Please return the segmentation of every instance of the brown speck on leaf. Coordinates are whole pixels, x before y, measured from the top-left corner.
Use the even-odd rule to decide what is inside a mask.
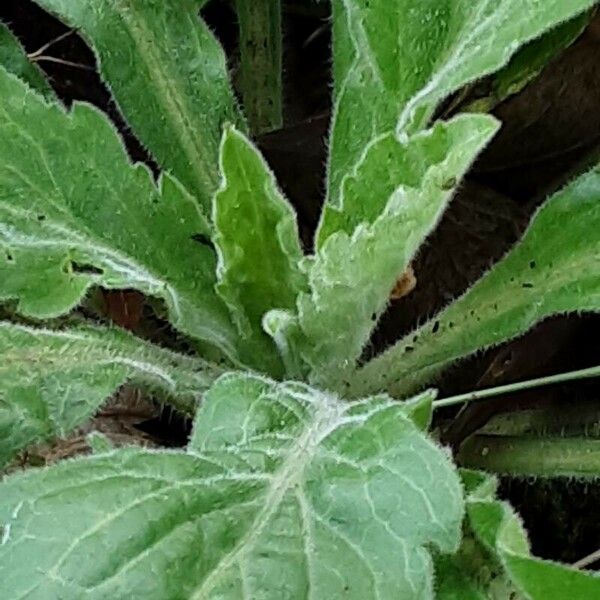
[[[391,293],[390,298],[393,300],[398,300],[408,295],[416,288],[417,281],[412,265],[409,265],[407,269],[397,281]]]

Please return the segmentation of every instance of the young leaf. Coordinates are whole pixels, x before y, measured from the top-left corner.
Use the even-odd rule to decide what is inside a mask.
[[[529,600],[589,600],[600,597],[600,577],[594,573],[583,572],[558,564],[530,557],[519,556],[505,551],[503,555],[507,570],[513,581]]]
[[[530,556],[527,540],[521,524],[514,512],[506,503],[492,499],[484,501],[467,502],[467,521],[477,540],[484,545],[492,562],[501,562],[505,575],[523,596],[529,600],[587,600],[598,597],[600,593],[600,578],[592,574],[583,573],[567,567]]]
[[[0,65],[8,71],[21,79],[44,96],[47,100],[52,101],[57,99],[54,92],[40,69],[30,61],[25,51],[19,41],[5,24],[0,21]]]
[[[263,370],[275,375],[281,375],[281,360],[272,341],[263,329],[262,323],[265,313],[272,309],[294,309],[297,294],[306,288],[306,277],[301,271],[299,265],[302,255],[294,210],[279,191],[273,175],[258,151],[248,139],[232,128],[228,128],[223,137],[220,156],[223,184],[215,197],[213,219],[216,231],[215,238],[219,260],[217,269],[218,283],[217,290],[228,306],[239,333],[255,350],[261,358]]]
[[[38,593],[61,598],[172,598],[261,598],[271,600],[308,597],[388,600],[432,597],[432,572],[428,546],[451,552],[458,546],[463,499],[458,478],[448,459],[405,415],[403,405],[382,397],[348,404],[299,384],[279,384],[247,375],[230,375],[220,379],[204,399],[187,453],[128,450],[61,463],[53,467],[7,478],[0,486],[0,521],[4,528],[0,550],[0,596],[9,599]]]
[[[358,396],[386,389],[395,395],[407,395],[431,381],[444,368],[460,358],[517,336],[545,317],[558,313],[578,311],[595,311],[600,309],[600,165],[568,186],[548,201],[535,216],[522,241],[499,263],[464,295],[433,319],[352,375],[351,392]]]
[[[446,206],[457,184],[480,150],[497,130],[497,121],[484,115],[463,115],[448,123],[439,123],[432,130],[415,135],[403,144],[390,135],[373,145],[355,178],[346,180],[344,212],[330,214],[339,231],[329,236],[314,258],[309,273],[311,293],[301,295],[298,301],[299,322],[306,339],[301,354],[311,367],[313,379],[321,385],[332,386],[352,367],[360,355],[378,318],[386,306],[395,283],[404,271],[427,235],[432,231]],[[371,191],[373,195],[373,204],[365,202]]]
[[[507,574],[499,548],[504,547],[521,556],[529,556],[529,543],[520,521],[507,503],[498,502],[495,498],[497,483],[494,478],[480,472],[463,470],[461,474],[465,487],[467,512],[464,524],[463,538],[458,552],[450,556],[436,556],[436,599],[441,600],[461,600],[465,598],[476,600],[500,599],[525,600],[518,592]]]
[[[498,128],[498,124],[493,118],[480,115],[462,115],[448,122],[437,122],[431,129],[419,132],[404,141],[400,141],[394,133],[389,133],[372,142],[365,150],[362,160],[344,180],[341,207],[325,204],[317,235],[317,247],[321,248],[328,238],[339,230],[351,235],[360,224],[371,225],[384,211],[392,195],[401,187],[418,188],[431,176],[430,169],[447,161],[453,164],[447,169],[461,172],[447,172],[447,178],[438,182],[449,192],[453,191],[463,173],[478,153],[493,136]],[[408,237],[408,230],[403,237]]]
[[[546,30],[582,12],[595,4],[595,0],[477,0],[333,0],[335,105],[329,169],[329,195],[331,203],[338,205],[344,176],[360,162],[365,146],[379,136],[395,130],[399,133],[411,133],[425,125],[439,102],[462,86],[502,67],[522,44],[537,37]]]
[[[117,388],[129,379],[167,394],[173,403],[187,412],[193,412],[197,396],[211,384],[220,373],[219,369],[200,360],[186,357],[151,345],[118,330],[91,328],[57,331],[30,328],[0,321],[0,467],[17,452],[34,442],[39,442],[62,436],[86,421]]]
[[[235,358],[236,334],[223,303],[214,291],[216,258],[208,239],[209,227],[193,198],[170,176],[163,176],[157,188],[148,169],[141,165],[132,165],[115,130],[104,115],[89,105],[77,104],[67,113],[57,104],[49,105],[21,81],[0,69],[0,280],[0,300],[17,299],[19,313],[36,318],[47,318],[66,313],[78,304],[91,285],[101,285],[107,288],[134,288],[165,301],[172,322],[180,331],[218,346]]]
[[[113,0],[99,3],[95,0],[35,0],[38,4],[80,31],[91,44],[96,52],[102,77],[107,81],[126,120],[164,169],[176,176],[200,201],[208,212],[213,193],[219,185],[218,166],[218,151],[222,125],[228,121],[243,127],[243,119],[238,110],[230,84],[224,53],[208,27],[198,17],[198,0]]]

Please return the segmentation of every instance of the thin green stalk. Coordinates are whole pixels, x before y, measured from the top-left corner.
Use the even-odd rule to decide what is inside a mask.
[[[451,406],[468,402],[480,400],[504,394],[570,381],[600,376],[600,365],[595,367],[524,381],[487,389],[475,391],[435,401],[433,404],[434,409]]]
[[[235,0],[239,22],[241,62],[240,71],[240,82],[244,106],[252,132],[258,134],[278,129],[282,126],[282,53],[281,0]]]

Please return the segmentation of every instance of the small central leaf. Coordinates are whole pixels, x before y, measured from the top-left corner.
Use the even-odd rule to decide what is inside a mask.
[[[301,271],[299,265],[303,255],[300,243],[294,210],[278,189],[275,179],[258,151],[247,138],[233,128],[228,128],[223,137],[220,155],[223,183],[214,200],[215,241],[219,257],[217,290],[228,306],[239,333],[258,356],[264,371],[274,375],[281,375],[281,362],[273,342],[263,330],[263,317],[269,310],[294,308],[297,294],[306,287],[306,277]]]

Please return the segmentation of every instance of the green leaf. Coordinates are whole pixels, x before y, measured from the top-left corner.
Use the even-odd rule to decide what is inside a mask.
[[[461,565],[453,556],[442,556],[437,559],[435,563],[436,577],[436,587],[435,596],[436,600],[490,600],[488,595],[479,587],[475,581],[470,578]]]
[[[324,386],[335,386],[359,358],[379,317],[386,307],[395,284],[407,267],[425,238],[436,225],[459,181],[481,149],[497,130],[497,123],[493,118],[482,115],[463,115],[448,123],[439,123],[431,130],[417,134],[404,143],[389,135],[372,147],[356,176],[346,180],[344,212],[328,214],[339,231],[329,236],[314,258],[309,270],[310,294],[302,294],[298,301],[299,323],[306,339],[301,351],[303,357],[311,367],[313,380]],[[374,190],[374,203],[366,205],[363,200]]]
[[[200,201],[209,212],[212,195],[219,185],[218,151],[223,123],[230,122],[243,126],[243,119],[240,114],[230,85],[224,53],[205,23],[198,18],[198,0],[111,0],[99,3],[95,0],[35,0],[38,4],[80,31],[93,47],[98,57],[100,72],[109,85],[124,116],[138,137],[148,148],[163,168],[175,175]]]
[[[86,328],[57,331],[30,328],[0,321],[0,467],[29,444],[63,436],[86,421],[119,386],[129,380],[168,395],[171,402],[183,410],[193,413],[197,396],[210,385],[220,373],[219,369],[200,360],[186,357],[151,345],[118,330]]]
[[[544,437],[532,435],[495,435],[477,434],[472,436],[462,444],[458,458],[461,464],[473,468],[480,468],[488,471],[516,476],[553,477],[571,477],[597,479],[600,477],[600,439],[581,436],[563,437],[559,435]]]
[[[222,348],[231,358],[236,356],[236,334],[225,306],[214,290],[216,258],[210,243],[202,243],[210,234],[208,225],[193,198],[170,176],[162,176],[157,188],[148,169],[142,165],[132,165],[115,130],[104,115],[89,105],[76,103],[69,113],[57,104],[48,105],[22,82],[0,69],[0,276],[0,300],[17,299],[19,313],[36,318],[50,318],[66,313],[78,304],[91,285],[100,285],[109,288],[134,288],[165,301],[172,324],[182,332]]]
[[[490,82],[490,87],[486,96],[472,101],[464,108],[468,111],[473,110],[489,111],[493,109],[496,105],[513,95],[518,93],[530,82],[537,77],[549,62],[572,44],[579,37],[590,21],[590,12],[586,12],[552,29],[539,38],[532,41],[522,47],[520,51],[515,54],[506,66],[493,77]]]
[[[338,206],[344,177],[360,163],[366,146],[389,132],[412,133],[426,124],[440,101],[466,84],[503,67],[521,45],[539,36],[546,30],[582,12],[595,4],[595,0],[460,0],[333,0],[333,15],[335,102],[329,170],[329,196],[332,203]]]
[[[8,26],[0,21],[0,65],[9,72],[18,77],[50,101],[57,100],[54,92],[40,69],[33,63],[29,59],[24,49],[17,38],[13,35]]]
[[[204,399],[187,453],[128,450],[65,462],[51,468],[9,477],[0,486],[0,522],[4,527],[0,549],[0,596],[9,600],[21,596],[75,598],[139,598],[165,600],[180,598],[272,599],[309,597],[389,600],[432,597],[432,566],[427,546],[450,552],[458,546],[463,498],[458,478],[446,454],[427,439],[404,413],[403,405],[382,397],[347,404],[300,384],[280,384],[247,375],[230,375],[220,379]]]
[[[571,184],[548,201],[535,216],[522,241],[464,295],[433,319],[359,370],[351,379],[351,392],[359,396],[384,390],[400,396],[408,395],[428,383],[451,363],[480,349],[495,345],[521,334],[537,322],[553,314],[578,311],[598,311],[600,307],[600,165]]]
[[[600,596],[600,578],[592,574],[583,573],[574,569],[530,556],[527,540],[520,521],[508,504],[495,500],[467,502],[467,519],[471,530],[475,536],[484,546],[493,560],[501,562],[505,575],[528,600],[588,600]],[[507,595],[491,597],[507,598]]]
[[[86,437],[86,441],[91,450],[93,454],[103,454],[111,451],[115,448],[114,444],[110,438],[103,433],[99,431],[91,431]]]
[[[294,210],[279,191],[274,177],[258,151],[248,139],[232,128],[228,128],[223,138],[220,156],[223,184],[215,197],[214,206],[215,241],[219,258],[217,273],[219,282],[216,289],[229,308],[240,335],[251,346],[260,358],[262,369],[274,375],[281,375],[281,360],[272,339],[265,332],[262,325],[264,315],[271,309],[294,309],[297,294],[306,287],[306,276],[301,272],[299,264],[303,256],[300,244]]]
[[[431,129],[419,132],[402,143],[393,133],[384,135],[368,147],[360,164],[344,179],[341,208],[325,204],[317,236],[317,245],[319,249],[334,232],[341,231],[351,235],[360,224],[371,225],[384,211],[392,196],[404,187],[419,189],[433,175],[440,176],[439,185],[449,193],[455,190],[460,178],[478,153],[492,138],[499,126],[493,118],[480,115],[462,115],[448,122],[437,122]],[[439,166],[447,164],[448,172],[444,173]],[[420,204],[429,204],[424,197]]]
[[[441,600],[450,600],[468,598],[487,600],[525,600],[517,591],[506,572],[500,547],[523,556],[529,556],[529,546],[527,537],[519,519],[507,503],[500,502],[495,499],[496,479],[483,473],[462,470],[461,475],[466,487],[467,510],[464,525],[464,533],[460,548],[453,556],[436,556],[436,599]]]
[[[512,579],[525,594],[529,600],[589,600],[600,597],[600,578],[597,574],[578,571],[562,565],[529,557],[520,556],[505,552],[504,557],[507,569]]]

